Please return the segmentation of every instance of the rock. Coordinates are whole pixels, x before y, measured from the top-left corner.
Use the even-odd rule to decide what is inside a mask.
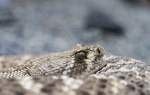
[[[149,5],[150,3],[150,1],[148,0],[121,0],[124,2],[130,5],[137,5],[135,6],[142,5]]]
[[[101,31],[102,33],[107,35],[108,34],[118,35],[122,35],[124,34],[123,27],[117,23],[117,22],[113,20],[114,19],[104,13],[99,11],[95,9],[94,10],[90,10],[88,14],[87,15],[86,19],[85,20],[85,29],[89,30],[92,29],[103,30]]]
[[[2,27],[7,26],[13,25],[16,21],[16,19],[13,14],[11,10],[6,8],[0,8],[0,26],[4,26]]]
[[[142,3],[140,2],[145,0],[121,0],[124,2],[129,4],[136,5]]]

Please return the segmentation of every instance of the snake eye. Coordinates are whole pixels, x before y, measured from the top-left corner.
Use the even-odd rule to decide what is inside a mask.
[[[87,59],[87,56],[88,52],[84,51],[79,51],[75,53],[75,60],[78,61],[84,61],[82,60]]]

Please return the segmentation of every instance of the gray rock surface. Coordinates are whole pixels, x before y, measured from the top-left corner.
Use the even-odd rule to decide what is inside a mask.
[[[150,54],[149,49],[150,45],[149,41],[150,29],[149,25],[150,23],[150,18],[149,20],[150,14],[149,7],[144,3],[140,2],[140,5],[135,5],[126,3],[122,0],[62,0],[23,0],[6,0],[9,1],[13,1],[9,5],[8,9],[6,7],[6,11],[9,14],[13,14],[14,18],[4,16],[6,20],[15,18],[15,21],[10,24],[6,22],[5,26],[0,25],[0,55],[13,55],[20,54],[35,53],[33,54],[65,50],[69,48],[69,47],[78,43],[98,43],[102,44],[105,48],[115,54],[125,56],[129,56],[135,58],[140,59],[148,63],[149,63],[149,58]],[[98,9],[97,10],[105,13],[114,21],[119,25],[123,26],[124,32],[125,34],[122,36],[115,36],[110,34],[103,35],[102,31],[97,29],[88,31],[84,29],[84,25],[86,21],[86,17],[92,8]],[[7,10],[12,10],[11,12]],[[0,17],[1,19],[1,14]],[[4,20],[0,21],[1,22]]]

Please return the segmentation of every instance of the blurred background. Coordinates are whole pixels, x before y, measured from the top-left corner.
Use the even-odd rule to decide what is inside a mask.
[[[92,44],[97,43],[102,45],[108,51],[116,55],[132,57],[150,63],[150,39],[149,41],[150,33],[150,0],[0,0],[0,55],[12,55],[35,54],[39,54],[60,51],[66,50],[72,47],[78,43],[85,44]]]

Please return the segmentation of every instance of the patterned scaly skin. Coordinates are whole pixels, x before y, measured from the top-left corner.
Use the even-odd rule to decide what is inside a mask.
[[[85,46],[79,45],[74,48],[74,49],[60,53],[55,53],[43,56],[36,58],[32,58],[21,64],[15,64],[14,66],[10,67],[8,66],[0,71],[0,78],[22,78],[28,76],[34,77],[45,76],[54,76],[54,75],[58,76],[65,75],[74,77],[78,76],[87,75],[91,73],[95,73],[97,69],[98,70],[99,70],[107,64],[102,64],[102,58],[104,54],[104,52],[103,48],[100,47],[95,45],[96,46]]]
[[[50,54],[50,55],[39,57],[32,57],[34,56],[26,57],[0,57],[0,64],[1,72],[2,76],[0,80],[0,95],[150,95],[150,66],[140,61],[130,58],[114,56],[115,55],[106,55],[108,54],[103,55],[101,48],[96,46],[79,46],[72,50],[61,53]],[[18,79],[18,77],[21,78],[22,79]],[[4,78],[9,78],[5,80]],[[51,68],[55,66],[55,68]],[[83,77],[76,77],[81,76]]]

